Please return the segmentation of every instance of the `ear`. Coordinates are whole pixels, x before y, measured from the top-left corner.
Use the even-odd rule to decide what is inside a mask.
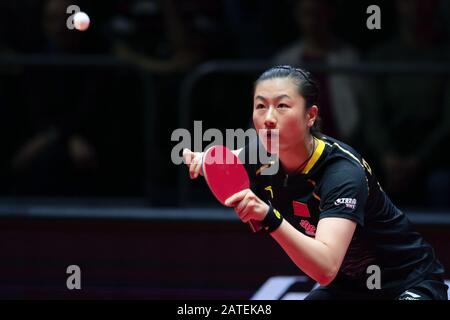
[[[317,118],[319,110],[317,106],[318,105],[312,105],[307,111],[307,125],[310,129],[313,126]]]

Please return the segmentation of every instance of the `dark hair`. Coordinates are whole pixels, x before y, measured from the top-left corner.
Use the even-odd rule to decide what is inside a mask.
[[[254,87],[254,91],[259,83],[265,80],[280,78],[291,78],[297,87],[298,92],[305,100],[305,107],[307,110],[318,103],[319,89],[317,83],[311,78],[310,73],[300,68],[297,68],[287,65],[273,67],[263,72],[256,81]],[[311,134],[318,136],[320,135],[320,119],[318,116],[311,130]]]

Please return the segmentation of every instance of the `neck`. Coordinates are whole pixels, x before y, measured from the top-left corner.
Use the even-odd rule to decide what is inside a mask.
[[[315,145],[313,135],[307,134],[304,139],[297,144],[291,146],[285,150],[280,150],[279,158],[283,168],[288,174],[298,173],[304,168],[313,154]]]

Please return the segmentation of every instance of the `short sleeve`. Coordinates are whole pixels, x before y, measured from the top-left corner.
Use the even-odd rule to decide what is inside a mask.
[[[321,183],[319,186],[318,191],[320,198],[320,219],[327,217],[339,217],[352,220],[362,226],[364,225],[364,210],[369,191],[368,184],[364,169],[357,164],[347,160],[341,160],[334,163],[325,170]]]

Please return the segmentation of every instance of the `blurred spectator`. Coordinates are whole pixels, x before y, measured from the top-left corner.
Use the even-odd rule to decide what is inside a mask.
[[[152,157],[147,165],[155,169],[149,170],[149,179],[154,189],[148,191],[155,201],[161,199],[171,192],[166,191],[167,183],[172,185],[176,177],[176,172],[173,168],[170,158],[171,143],[170,134],[177,126],[177,115],[179,99],[180,85],[187,72],[191,70],[198,64],[205,60],[226,56],[228,43],[225,36],[222,7],[222,1],[196,0],[179,1],[171,0],[117,0],[113,16],[107,25],[115,55],[136,66],[141,70],[147,84],[144,89],[147,94],[150,108],[147,119],[152,131],[160,133],[157,137],[148,134],[149,143],[148,150],[158,150],[160,157]]]
[[[79,68],[56,66],[32,66],[24,69],[21,86],[21,94],[15,98],[17,105],[22,105],[23,109],[17,124],[18,146],[11,160],[11,165],[14,175],[13,192],[22,195],[73,195],[83,194],[94,187],[92,171],[97,165],[96,148],[89,138],[95,128],[95,113],[98,109],[95,98],[97,92],[101,87],[98,74]],[[80,32],[67,29],[66,24],[67,17],[66,8],[72,3],[68,0],[46,0],[44,4],[41,18],[43,34],[40,49],[36,48],[36,53],[52,55],[62,55],[96,51],[85,42],[89,36]]]
[[[9,180],[7,167],[8,167],[7,161],[11,154],[11,137],[8,137],[14,129],[10,124],[12,109],[8,94],[8,90],[12,81],[10,81],[11,75],[15,70],[9,66],[2,63],[0,66],[0,182],[0,194],[5,193]],[[10,51],[7,47],[0,33],[0,58],[10,53]]]
[[[336,14],[336,3],[332,0],[296,0],[294,8],[294,13],[301,37],[287,48],[278,53],[275,58],[275,63],[279,65],[285,64],[300,66],[305,63],[313,63],[333,65],[342,65],[354,63],[358,60],[357,52],[350,46],[344,43],[335,36],[333,31]],[[322,98],[319,102],[319,110],[322,120],[322,132],[348,142],[353,143],[359,121],[359,112],[357,104],[357,93],[355,80],[348,76],[339,74],[330,74],[323,72],[317,72],[312,75],[318,83]]]
[[[438,76],[430,74],[420,75],[384,75],[372,80],[368,88],[366,103],[365,135],[374,154],[380,160],[387,191],[404,204],[417,205],[450,205],[449,158],[442,148],[449,141],[450,123],[450,85],[448,76]],[[398,28],[393,38],[374,50],[369,57],[371,61],[409,63],[434,62],[449,62],[449,53],[439,18],[440,0],[396,0]],[[433,200],[427,196],[424,192],[432,195]]]
[[[292,33],[288,31],[293,29],[294,22],[289,13],[292,6],[291,0],[222,0],[224,8],[226,25],[228,32],[232,35],[231,44],[227,49],[232,50],[235,56],[239,58],[250,59],[267,59],[271,57],[275,49],[293,40]]]
[[[109,27],[114,38],[112,40],[115,53],[120,57],[137,65],[150,72],[165,74],[177,73],[186,71],[201,60],[207,58],[210,53],[222,40],[219,34],[220,28],[217,17],[213,16],[217,13],[217,3],[209,1],[179,2],[172,0],[136,0],[132,1],[119,1],[117,7],[117,14],[113,16]]]

